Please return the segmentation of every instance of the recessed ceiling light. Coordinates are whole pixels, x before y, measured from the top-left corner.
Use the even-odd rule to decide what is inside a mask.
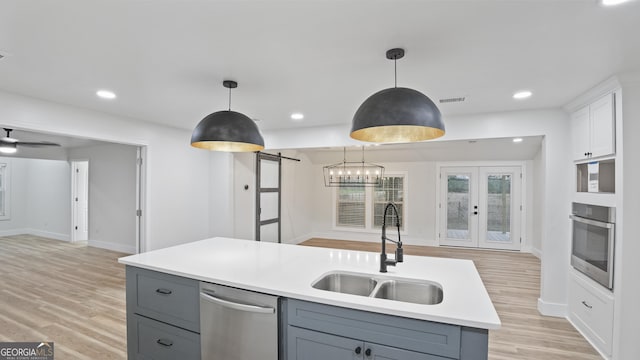
[[[629,1],[631,0],[600,0],[601,4],[605,6],[613,6],[618,5]]]
[[[523,138],[513,138],[513,140],[511,140],[515,143],[518,143],[523,142]]]
[[[532,96],[532,92],[527,90],[522,90],[524,91],[519,91],[515,93],[514,92],[513,98],[516,99],[524,99],[528,98]]]
[[[301,113],[292,113],[291,115],[291,119],[296,120],[300,120],[304,119],[304,115]]]
[[[114,92],[107,90],[98,90],[96,93],[97,96],[104,99],[114,99],[116,98],[116,94]]]

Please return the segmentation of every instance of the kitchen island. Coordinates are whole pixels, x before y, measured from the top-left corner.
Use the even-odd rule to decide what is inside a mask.
[[[163,317],[169,305],[161,302],[173,296],[181,296],[180,287],[184,286],[184,293],[199,292],[198,282],[210,283],[279,297],[281,301],[278,337],[281,359],[303,358],[295,354],[308,343],[299,340],[312,332],[313,344],[329,342],[314,337],[332,336],[355,341],[353,358],[370,358],[372,348],[390,345],[385,338],[393,339],[393,332],[411,331],[391,342],[400,350],[412,350],[410,355],[406,352],[396,358],[452,359],[487,359],[488,330],[500,328],[500,321],[486,290],[472,261],[466,260],[412,256],[405,256],[404,262],[388,268],[388,274],[379,274],[379,254],[374,253],[259,242],[225,238],[214,238],[121,258],[120,262],[127,265],[127,297],[129,358],[139,357],[132,347],[140,341],[140,322],[159,321],[158,325],[169,324],[186,333],[175,335],[189,338],[192,334],[200,334],[198,301],[186,294],[173,305],[182,308],[177,316]],[[429,305],[316,289],[311,285],[328,273],[344,273],[375,277],[383,280],[397,279],[435,284],[442,289],[441,303]],[[442,341],[441,349],[430,352],[427,345],[421,345],[417,342],[430,336],[437,341]],[[142,302],[137,294],[146,290],[155,293],[151,300]],[[162,279],[154,274],[168,276],[175,289],[164,289]],[[160,348],[176,348],[165,339],[157,338]],[[305,313],[314,314],[312,321],[296,316]],[[415,342],[404,344],[401,339],[415,337]],[[335,312],[341,315],[332,319],[323,319]],[[193,336],[193,344],[207,341]],[[366,333],[377,327],[376,336]],[[143,285],[138,284],[139,279],[150,279]],[[308,359],[324,358],[320,355]],[[337,323],[336,329],[330,328]]]

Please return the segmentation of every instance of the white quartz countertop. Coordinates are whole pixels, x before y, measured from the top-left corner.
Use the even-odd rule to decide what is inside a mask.
[[[296,299],[398,316],[487,329],[498,329],[501,324],[495,309],[472,261],[466,260],[405,255],[403,263],[388,267],[388,272],[384,274],[379,273],[379,254],[375,253],[262,242],[225,238],[212,238],[199,241],[125,257],[119,259],[120,263],[198,280]],[[313,289],[311,284],[326,273],[335,271],[369,274],[375,276],[431,281],[441,285],[444,294],[442,303],[434,305],[423,305]]]

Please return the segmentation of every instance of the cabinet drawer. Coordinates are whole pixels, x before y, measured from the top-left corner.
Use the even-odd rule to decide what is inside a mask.
[[[414,351],[457,359],[460,358],[461,336],[461,328],[458,326],[386,315],[290,299],[286,299],[287,319],[289,325],[347,337],[373,343]]]
[[[127,267],[127,308],[135,313],[173,325],[199,333],[200,329],[199,318],[199,285],[198,281],[139,268]]]
[[[195,333],[169,325],[138,315],[133,315],[129,331],[132,331],[135,337],[129,336],[129,341],[134,341],[134,343],[128,345],[130,359],[176,360],[174,359],[187,360],[200,360],[200,336]]]
[[[571,278],[570,284],[569,305],[571,319],[600,350],[607,354],[611,354],[612,348],[613,324],[613,317],[614,305],[613,298],[585,280],[574,274]]]

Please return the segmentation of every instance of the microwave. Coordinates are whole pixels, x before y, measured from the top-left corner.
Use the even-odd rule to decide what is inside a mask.
[[[615,208],[573,202],[572,207],[572,213],[570,217],[572,221],[572,240],[571,265],[576,269],[608,289],[613,289],[614,250],[615,240]]]

